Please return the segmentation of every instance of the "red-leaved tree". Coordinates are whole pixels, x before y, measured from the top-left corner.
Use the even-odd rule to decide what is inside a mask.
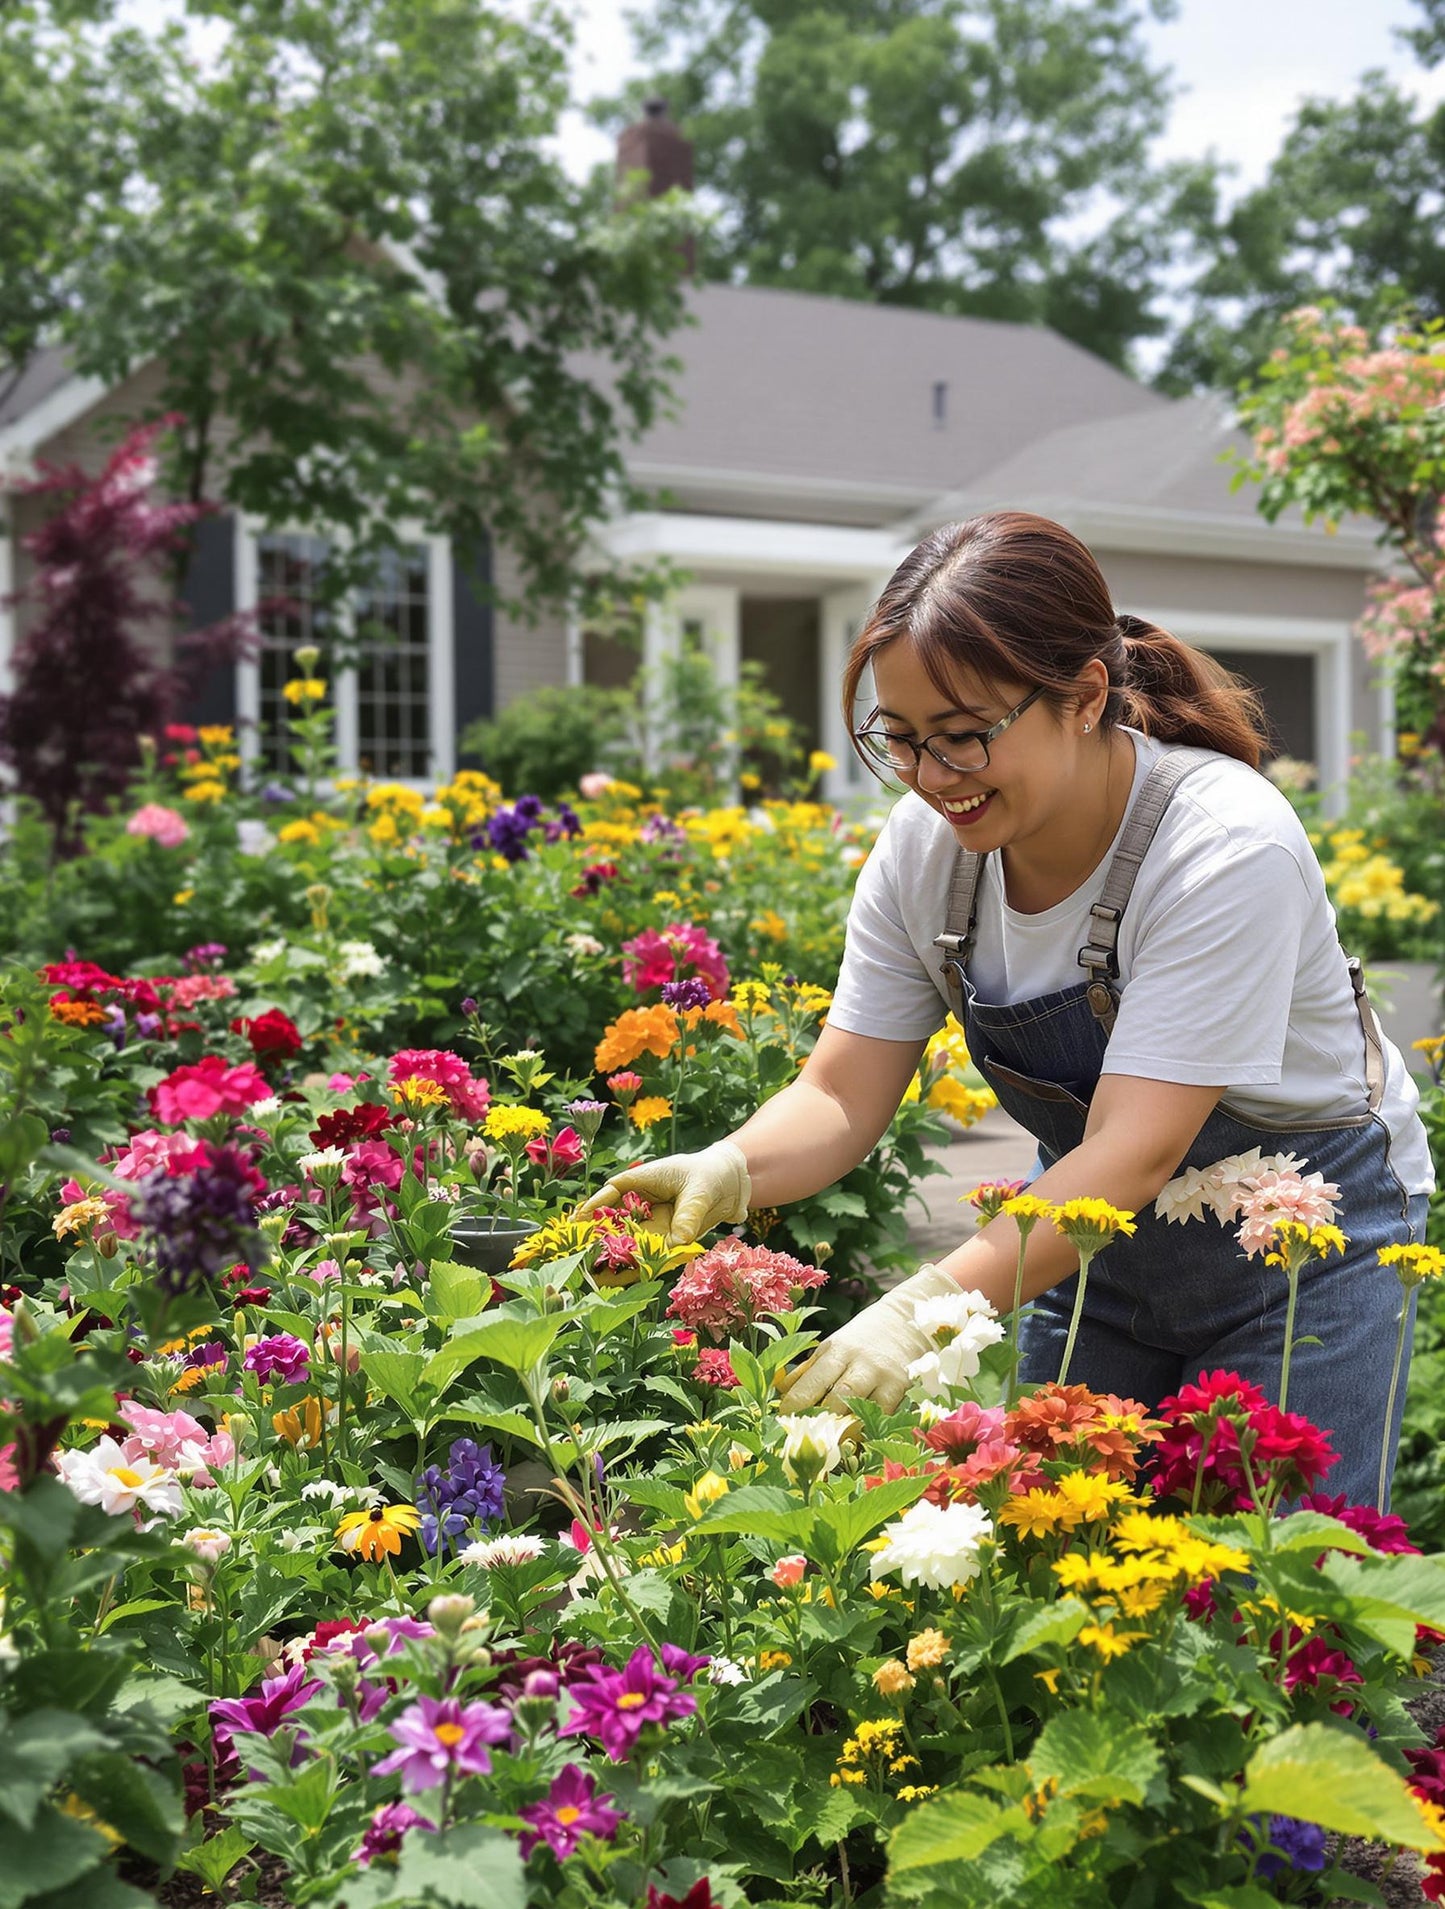
[[[184,612],[171,584],[194,524],[215,506],[157,501],[154,439],[177,420],[168,418],[132,430],[97,476],[76,467],[40,466],[40,476],[16,488],[55,505],[42,527],[23,541],[36,567],[32,583],[12,600],[29,611],[29,627],[13,653],[13,690],[0,699],[0,761],[9,769],[15,790],[34,799],[51,825],[57,855],[74,855],[82,845],[82,819],[122,794],[140,759],[140,736],[155,733],[184,703],[205,671],[224,658],[234,659],[252,638],[250,619],[234,616],[178,639],[175,661],[166,660],[166,639]]]

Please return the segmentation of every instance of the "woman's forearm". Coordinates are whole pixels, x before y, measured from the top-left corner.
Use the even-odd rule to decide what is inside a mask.
[[[831,1094],[801,1077],[763,1104],[732,1137],[747,1157],[754,1207],[775,1207],[805,1197],[835,1183],[866,1157],[880,1136],[866,1128]]]

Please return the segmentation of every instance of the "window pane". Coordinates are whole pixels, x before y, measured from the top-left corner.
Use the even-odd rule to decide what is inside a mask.
[[[321,599],[321,582],[328,551],[324,540],[300,534],[265,534],[258,539],[257,597],[263,607],[258,620],[262,640],[258,659],[259,693],[257,752],[264,770],[283,776],[294,769],[287,738],[287,717],[291,710],[282,691],[286,680],[300,673],[294,663],[295,648],[313,642],[325,646],[326,612]]]
[[[382,553],[373,583],[358,601],[358,753],[361,766],[379,777],[424,778],[430,771],[428,608],[429,569],[426,545]]]

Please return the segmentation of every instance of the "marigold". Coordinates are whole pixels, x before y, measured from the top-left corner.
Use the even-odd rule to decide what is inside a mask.
[[[62,1000],[56,999],[49,1004],[51,1018],[65,1025],[83,1028],[97,1026],[106,1020],[105,1010],[96,1002]]]
[[[327,685],[324,680],[312,677],[289,678],[282,687],[283,696],[292,706],[321,701],[326,695]]]
[[[213,776],[194,783],[185,790],[185,799],[197,804],[210,803],[219,803],[225,799],[227,792],[225,784]]]
[[[494,1103],[490,1108],[483,1123],[483,1131],[487,1138],[503,1142],[517,1138],[529,1139],[546,1132],[549,1124],[547,1116],[539,1110],[502,1103]]]
[[[1095,1651],[1106,1662],[1127,1653],[1134,1643],[1146,1638],[1149,1633],[1142,1631],[1117,1631],[1111,1621],[1103,1625],[1086,1625],[1078,1632],[1078,1641]]]
[[[1035,1487],[1006,1500],[998,1515],[998,1524],[1017,1530],[1022,1537],[1047,1537],[1071,1530],[1077,1521],[1075,1509],[1054,1490]]]
[[[608,1074],[627,1067],[648,1052],[663,1060],[670,1054],[680,1038],[680,1026],[675,1012],[663,1003],[624,1010],[605,1030],[595,1050],[594,1065],[597,1073]]]
[[[628,1117],[634,1126],[644,1131],[666,1119],[671,1115],[672,1105],[669,1099],[659,1094],[638,1099],[628,1108]]]
[[[909,1639],[905,1653],[908,1670],[915,1672],[921,1669],[938,1667],[948,1655],[950,1648],[949,1641],[945,1634],[935,1628],[930,1627],[922,1630]]]
[[[879,1695],[889,1698],[905,1695],[915,1687],[916,1680],[907,1666],[898,1659],[891,1658],[884,1661],[873,1673],[871,1681]]]

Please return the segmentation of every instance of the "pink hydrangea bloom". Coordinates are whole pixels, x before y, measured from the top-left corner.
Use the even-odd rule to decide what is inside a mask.
[[[623,944],[623,978],[640,994],[669,982],[695,977],[705,982],[713,999],[721,999],[729,989],[729,970],[718,943],[701,928],[691,923],[673,923],[660,931],[650,928]]]
[[[126,825],[126,832],[132,836],[149,838],[165,848],[179,847],[189,838],[191,831],[185,820],[178,812],[157,803],[146,803],[131,816]]]
[[[826,1284],[826,1274],[788,1255],[728,1237],[689,1264],[672,1290],[667,1315],[720,1339],[735,1328],[748,1326],[760,1314],[792,1311],[796,1289],[811,1290]]]
[[[392,1056],[389,1065],[389,1079],[394,1083],[414,1077],[433,1081],[443,1089],[454,1112],[463,1119],[476,1120],[485,1115],[490,1101],[489,1082],[474,1077],[468,1064],[458,1055],[448,1050],[403,1050]]]

